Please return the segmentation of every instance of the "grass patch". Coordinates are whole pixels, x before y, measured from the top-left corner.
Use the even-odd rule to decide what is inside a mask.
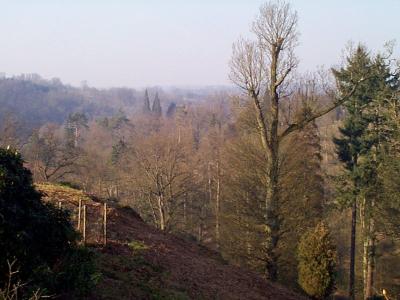
[[[91,198],[82,191],[71,187],[59,184],[47,183],[36,183],[35,188],[41,192],[45,193],[45,200],[48,200],[52,202],[59,201],[67,201],[76,204],[81,200],[84,202],[90,202]]]
[[[135,240],[133,240],[127,244],[129,248],[133,251],[133,254],[140,254],[144,252],[146,250],[150,248],[143,242]]]
[[[155,265],[145,259],[142,253],[150,248],[142,242],[138,241],[132,241],[127,244],[132,251],[132,255],[120,255],[109,253],[99,253],[97,257],[97,264],[102,275],[99,283],[94,292],[95,299],[140,299],[163,300],[185,300],[190,299],[184,290],[166,285],[169,272],[157,265]]]

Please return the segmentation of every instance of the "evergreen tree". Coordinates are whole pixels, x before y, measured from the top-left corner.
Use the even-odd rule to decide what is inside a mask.
[[[371,78],[361,82],[356,90],[344,105],[346,109],[346,117],[342,125],[339,129],[342,137],[333,139],[336,146],[339,160],[344,163],[346,171],[343,175],[344,181],[349,184],[343,186],[347,188],[342,190],[341,197],[344,201],[343,205],[351,207],[352,212],[351,229],[350,261],[349,272],[349,295],[350,299],[354,299],[355,269],[356,228],[357,207],[357,200],[360,193],[361,186],[361,182],[359,166],[359,158],[362,152],[365,152],[364,134],[368,125],[368,121],[363,114],[363,110],[372,100],[372,96],[374,92],[373,79]],[[358,46],[357,48],[347,60],[347,66],[338,70],[333,70],[339,92],[343,94],[348,93],[353,87],[355,82],[359,81],[364,78],[373,71],[372,61],[364,46]]]
[[[168,118],[172,118],[175,115],[176,111],[176,105],[173,101],[168,107],[166,114],[166,115]]]
[[[296,254],[297,248],[301,235],[310,228],[312,228],[323,219],[324,197],[324,183],[321,165],[322,161],[320,141],[318,127],[315,121],[310,123],[302,129],[291,136],[283,148],[282,161],[281,201],[280,214],[282,216],[281,235],[281,242],[279,246],[279,280],[287,285],[297,286],[297,274],[296,270],[298,264]],[[298,114],[297,119],[306,118],[311,112],[311,108],[305,103]]]
[[[161,117],[162,113],[162,110],[160,100],[157,92],[155,95],[155,96],[152,107],[152,114],[156,117],[158,118]]]
[[[35,190],[30,171],[24,167],[21,155],[14,150],[0,148],[0,286],[4,285],[7,279],[7,262],[12,263],[15,259],[19,269],[19,279],[29,283],[30,287],[45,289],[51,293],[68,291],[71,295],[75,288],[82,288],[81,292],[87,292],[89,287],[94,283],[92,277],[92,257],[87,251],[76,250],[77,235],[69,220],[67,212],[56,208],[52,205],[41,201],[41,194]],[[24,295],[18,295],[23,299]]]
[[[374,92],[372,100],[366,108],[364,114],[369,123],[365,131],[364,142],[365,145],[362,159],[360,163],[361,189],[361,195],[363,242],[363,268],[364,298],[369,300],[373,295],[373,290],[376,259],[376,249],[377,215],[380,214],[379,210],[383,209],[389,202],[381,195],[384,195],[384,187],[381,176],[379,176],[380,169],[385,163],[386,151],[396,134],[392,129],[396,127],[391,123],[389,112],[393,103],[394,96],[399,87],[399,73],[391,71],[390,64],[379,54],[373,61],[374,72],[373,77],[374,82],[373,86]],[[387,220],[381,220],[382,224]]]
[[[301,238],[298,249],[298,257],[299,261],[298,270],[298,281],[303,290],[310,296],[315,299],[324,299],[330,295],[334,291],[335,287],[336,263],[336,250],[331,239],[328,227],[323,223],[319,223],[316,227],[305,233]]]
[[[143,113],[146,115],[150,114],[151,111],[150,106],[150,101],[148,93],[148,91],[146,88],[144,98]]]
[[[378,174],[382,155],[386,142],[390,140],[391,130],[386,121],[388,106],[388,100],[392,99],[394,93],[398,88],[398,75],[394,76],[385,60],[379,55],[372,59],[368,54],[365,48],[359,46],[348,61],[348,67],[339,71],[334,71],[338,84],[338,88],[342,92],[351,87],[354,77],[366,76],[366,80],[361,83],[359,88],[345,105],[347,113],[343,126],[340,128],[341,138],[333,139],[336,145],[339,158],[345,165],[346,172],[342,176],[348,184],[345,189],[341,188],[341,195],[352,208],[352,232],[350,262],[350,284],[349,291],[350,297],[354,297],[354,275],[356,222],[357,208],[360,209],[363,246],[363,273],[364,297],[368,298],[372,296],[375,259],[375,237],[376,231],[375,218],[377,203],[382,193],[381,184]]]
[[[123,155],[123,154],[127,147],[126,143],[122,140],[119,140],[116,144],[112,146],[111,159],[112,164],[115,165],[119,162],[121,155]]]

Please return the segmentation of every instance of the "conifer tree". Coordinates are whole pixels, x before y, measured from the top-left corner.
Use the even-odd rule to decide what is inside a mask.
[[[310,296],[315,299],[324,299],[334,291],[335,287],[336,261],[336,250],[331,239],[329,229],[324,223],[319,223],[316,227],[306,232],[301,238],[298,249],[298,255],[299,261],[298,270],[299,276],[298,281],[303,290]]]
[[[342,198],[351,209],[351,230],[350,253],[349,280],[349,298],[354,300],[355,270],[356,226],[357,208],[358,208],[357,197],[360,193],[361,181],[359,170],[359,158],[364,149],[363,137],[369,121],[363,116],[363,110],[372,100],[373,87],[371,84],[371,78],[360,83],[357,89],[344,105],[347,112],[343,125],[339,130],[341,134],[341,138],[335,138],[334,142],[336,146],[339,160],[343,162],[346,170],[344,174],[345,179],[349,184],[348,188],[342,192]],[[345,93],[352,88],[355,81],[363,78],[372,71],[372,62],[364,46],[358,46],[357,48],[347,60],[347,67],[332,71],[336,79],[339,91]]]
[[[147,115],[151,112],[150,106],[150,102],[147,88],[145,91],[144,99],[143,112],[146,116]]]
[[[152,109],[152,114],[156,117],[160,118],[162,114],[162,110],[160,100],[157,92],[156,94],[153,102]]]
[[[365,129],[363,158],[360,163],[362,211],[363,249],[363,272],[364,298],[369,300],[373,295],[373,291],[376,255],[376,222],[378,210],[383,208],[387,204],[385,200],[382,196],[384,193],[382,180],[379,175],[381,166],[385,164],[385,152],[396,133],[391,129],[396,127],[391,122],[388,113],[391,107],[394,96],[399,87],[399,73],[391,71],[390,64],[379,54],[373,61],[373,75],[371,84],[374,92],[372,100],[364,111],[365,118],[368,120],[368,127]]]
[[[314,226],[323,219],[324,197],[324,183],[321,165],[322,159],[320,141],[317,123],[313,121],[299,131],[293,134],[283,148],[282,179],[280,215],[282,216],[281,235],[281,242],[279,246],[279,280],[287,285],[297,286],[297,276],[296,267],[298,263],[296,255],[297,246],[301,236],[305,231]],[[297,115],[297,118],[306,118],[311,112],[311,108],[308,104],[304,104]]]
[[[177,107],[175,103],[176,102],[172,102],[168,107],[166,114],[167,117],[170,118],[174,117],[175,113],[176,113]]]
[[[381,157],[385,142],[390,140],[390,127],[385,124],[387,104],[398,87],[398,76],[394,76],[385,60],[381,55],[371,58],[364,47],[359,46],[349,59],[347,68],[339,71],[334,70],[339,90],[345,90],[351,87],[354,76],[363,76],[369,74],[350,99],[345,106],[347,113],[343,126],[339,129],[342,137],[334,139],[339,158],[345,165],[346,170],[342,177],[348,183],[347,188],[341,190],[341,195],[345,202],[352,207],[352,229],[350,263],[349,296],[354,300],[354,270],[355,258],[356,224],[357,209],[360,209],[363,246],[363,272],[364,298],[366,299],[372,296],[375,255],[375,224],[376,204],[382,192],[378,174]]]

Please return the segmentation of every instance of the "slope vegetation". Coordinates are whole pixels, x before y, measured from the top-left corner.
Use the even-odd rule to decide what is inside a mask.
[[[36,186],[44,194],[45,200],[54,202],[64,208],[72,211],[72,220],[76,223],[76,214],[79,198],[86,205],[87,215],[87,243],[97,254],[99,270],[102,275],[97,287],[93,293],[90,299],[289,299],[302,299],[302,297],[277,284],[270,283],[257,274],[226,263],[218,254],[196,243],[162,232],[143,222],[139,215],[130,208],[114,206],[108,208],[108,242],[106,246],[102,246],[102,204],[94,198],[87,195],[81,191],[66,187],[46,184]]]

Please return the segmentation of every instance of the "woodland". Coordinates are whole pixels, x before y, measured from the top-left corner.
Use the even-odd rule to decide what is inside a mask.
[[[46,80],[35,74],[0,78],[0,238],[0,283],[5,283],[12,257],[21,268],[21,279],[34,289],[20,287],[30,296],[36,288],[59,293],[63,282],[70,282],[83,295],[95,286],[85,286],[66,276],[53,283],[38,281],[39,275],[64,265],[83,282],[95,273],[95,266],[87,263],[84,270],[72,270],[73,261],[90,262],[88,250],[78,247],[78,236],[67,220],[68,214],[48,204],[40,207],[40,195],[34,188],[35,184],[51,183],[78,189],[109,204],[132,208],[147,223],[163,232],[194,242],[219,253],[227,263],[251,270],[300,294],[316,299],[399,299],[400,291],[400,61],[393,54],[394,43],[389,42],[379,51],[371,51],[367,45],[354,43],[345,47],[344,59],[335,67],[301,75],[297,69],[298,17],[294,7],[282,1],[272,1],[262,6],[251,27],[252,39],[239,38],[233,45],[229,77],[233,86],[192,89],[153,87],[138,90],[127,88],[98,89],[86,86],[76,87],[65,85],[58,79]],[[33,239],[24,228],[39,221],[46,227],[55,222],[52,232],[36,232]],[[43,258],[34,258],[24,250],[36,245]],[[55,240],[45,249],[38,246],[51,236]],[[61,264],[55,257],[67,257]],[[0,299],[6,299],[3,288]],[[25,267],[35,265],[36,269]]]

